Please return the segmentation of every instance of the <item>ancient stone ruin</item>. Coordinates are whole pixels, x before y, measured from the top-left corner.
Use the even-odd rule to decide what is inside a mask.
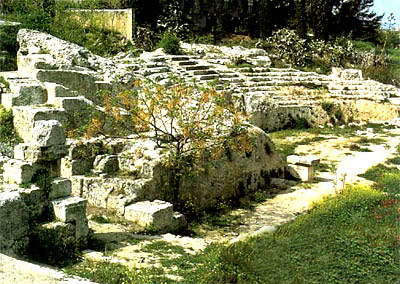
[[[286,128],[301,121],[310,125],[322,125],[339,121],[392,119],[398,116],[397,102],[400,95],[398,88],[363,79],[357,70],[339,70],[333,75],[329,76],[287,68],[273,68],[265,50],[182,44],[182,48],[191,55],[166,55],[160,50],[135,57],[128,54],[121,54],[111,59],[100,58],[81,47],[40,32],[20,29],[18,36],[20,47],[18,54],[18,71],[0,73],[10,85],[1,89],[1,104],[13,112],[15,130],[23,142],[15,146],[12,155],[0,157],[1,184],[0,198],[0,252],[15,256],[36,255],[38,247],[61,247],[75,248],[85,246],[89,233],[86,216],[86,205],[110,209],[126,219],[146,228],[151,227],[163,231],[173,231],[185,226],[185,216],[175,211],[168,197],[166,182],[171,171],[162,162],[163,154],[151,140],[91,138],[75,140],[66,138],[66,132],[89,122],[89,113],[93,108],[102,109],[102,100],[97,95],[99,90],[109,90],[115,93],[120,90],[132,88],[134,80],[144,77],[164,85],[172,84],[171,75],[202,84],[212,83],[217,90],[223,90],[241,99],[240,107],[248,113],[251,133],[254,138],[251,151],[226,154],[217,160],[213,169],[194,178],[182,178],[179,188],[179,202],[187,202],[200,211],[214,206],[221,202],[237,199],[267,188],[272,178],[285,178],[287,174],[285,165],[266,132]],[[311,167],[316,161],[301,162],[299,158],[292,164]],[[252,67],[239,68],[234,64],[240,60],[250,63]],[[310,178],[311,173],[307,170],[306,177]]]

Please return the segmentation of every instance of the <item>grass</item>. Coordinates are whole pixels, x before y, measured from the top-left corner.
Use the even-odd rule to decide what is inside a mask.
[[[289,155],[294,154],[294,150],[300,145],[306,145],[313,142],[328,140],[331,139],[325,136],[331,135],[349,137],[353,135],[358,130],[363,129],[360,127],[349,127],[345,128],[335,127],[327,127],[323,128],[310,128],[305,130],[303,129],[290,129],[269,133],[270,138],[272,139],[276,146],[277,150],[281,155],[285,157]],[[293,137],[297,139],[295,141],[291,141],[286,138]],[[308,135],[304,138],[298,139],[296,138],[306,134]]]
[[[307,214],[302,215],[292,222],[282,226],[274,233],[253,238],[230,245],[224,244],[212,244],[203,253],[196,255],[184,254],[180,249],[163,242],[154,243],[153,248],[163,253],[174,251],[182,253],[181,257],[174,259],[165,258],[161,260],[162,268],[149,268],[143,269],[127,268],[118,264],[108,263],[83,262],[68,271],[101,283],[178,283],[164,277],[174,269],[173,274],[183,277],[183,283],[327,283],[395,283],[400,272],[398,249],[399,241],[396,236],[399,223],[397,210],[398,200],[380,190],[363,186],[347,187],[343,193],[335,197],[329,197],[314,205]]]

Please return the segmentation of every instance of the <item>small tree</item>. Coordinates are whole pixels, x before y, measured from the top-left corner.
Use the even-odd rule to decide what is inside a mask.
[[[170,184],[173,194],[172,198],[173,202],[178,201],[179,186],[182,176],[198,173],[205,170],[205,165],[213,162],[230,149],[241,151],[251,151],[251,139],[247,134],[247,127],[245,122],[246,116],[235,108],[233,100],[227,94],[219,92],[211,88],[200,88],[194,84],[188,85],[181,82],[177,83],[171,87],[166,87],[148,82],[137,81],[135,85],[136,89],[123,91],[114,96],[108,92],[104,93],[104,113],[99,113],[93,117],[92,122],[86,133],[90,136],[101,135],[109,137],[126,137],[130,134],[135,134],[139,137],[151,139],[161,148],[166,149],[168,154],[165,163],[171,170]]]

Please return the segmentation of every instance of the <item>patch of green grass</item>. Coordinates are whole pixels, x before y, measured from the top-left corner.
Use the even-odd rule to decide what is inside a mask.
[[[400,170],[394,167],[390,167],[380,164],[370,169],[364,174],[360,175],[362,177],[375,182],[374,187],[380,190],[385,191],[389,193],[396,194],[400,194]]]
[[[103,215],[99,215],[95,214],[97,215],[92,216],[91,220],[98,223],[103,224],[109,223],[113,223],[113,220],[110,219]]]
[[[396,250],[396,221],[393,214],[394,209],[386,204],[394,202],[381,192],[365,187],[360,186],[348,188],[340,195],[336,197],[329,197],[314,206],[308,213],[301,216],[292,222],[281,227],[273,235],[265,235],[242,242],[227,246],[214,247],[205,253],[208,263],[184,279],[201,279],[196,283],[375,283],[395,283],[400,272],[398,264],[399,259]]]
[[[367,145],[374,144],[378,145],[383,144],[387,141],[386,140],[382,138],[373,138],[363,137],[358,139],[354,142],[363,145]]]
[[[349,145],[349,149],[350,151],[365,152],[372,152],[371,150],[365,147],[362,147],[356,144],[351,144]]]
[[[152,268],[137,270],[132,268],[128,268],[125,266],[120,264],[107,262],[97,262],[86,260],[79,264],[63,269],[68,274],[76,275],[90,280],[97,283],[110,284],[139,283],[173,283],[163,276],[164,274],[162,268]]]
[[[388,162],[389,162],[395,165],[400,165],[400,157],[394,157],[396,158],[389,159]]]
[[[161,254],[161,255],[174,253],[183,255],[187,253],[185,251],[182,247],[174,245],[165,241],[159,240],[161,241],[155,241],[143,247],[142,250],[144,252],[156,252],[157,254]]]

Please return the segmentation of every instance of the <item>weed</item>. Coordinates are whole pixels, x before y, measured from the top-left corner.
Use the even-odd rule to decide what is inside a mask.
[[[180,40],[175,34],[168,32],[166,32],[158,44],[159,47],[163,48],[164,52],[168,54],[181,54],[180,41]]]

